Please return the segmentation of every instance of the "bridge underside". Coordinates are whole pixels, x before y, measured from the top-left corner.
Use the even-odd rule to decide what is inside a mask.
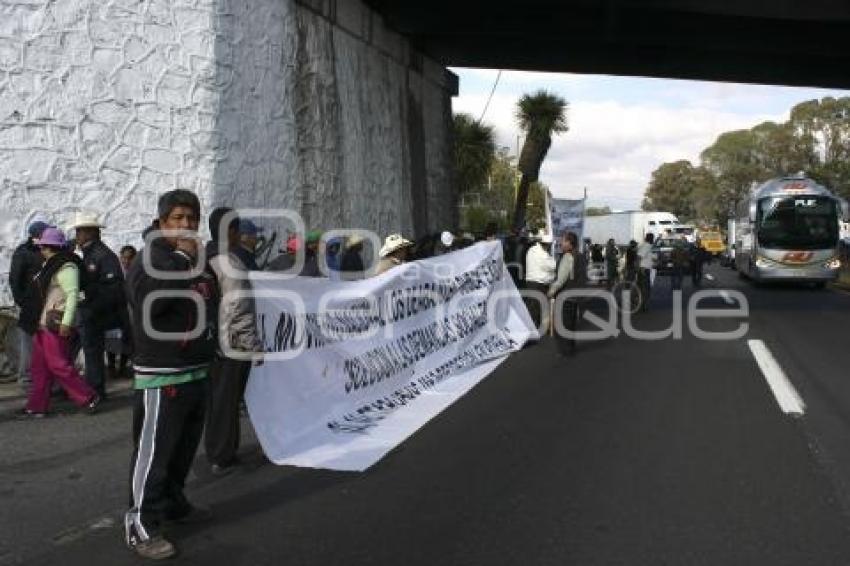
[[[421,50],[448,66],[459,66],[661,77],[754,83],[850,88],[850,0],[520,0],[432,0],[428,2],[399,2],[395,0],[370,0],[370,4],[383,14],[388,24],[409,37]]]

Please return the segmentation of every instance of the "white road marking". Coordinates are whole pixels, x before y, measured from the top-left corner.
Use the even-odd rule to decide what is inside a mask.
[[[783,370],[762,340],[748,340],[748,345],[779,405],[784,413],[801,416],[805,413],[805,404]]]
[[[735,304],[735,300],[729,295],[728,291],[724,290],[719,290],[719,294],[724,300],[727,304],[731,305]]]
[[[715,279],[715,277],[711,274],[705,274],[705,278],[709,281],[714,281]]]

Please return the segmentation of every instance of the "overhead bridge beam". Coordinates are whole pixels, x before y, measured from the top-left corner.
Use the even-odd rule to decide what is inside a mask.
[[[412,39],[423,51],[446,65],[568,72],[597,73],[793,85],[850,88],[850,52],[845,41],[850,35],[850,3],[844,0],[774,1],[767,7],[754,0],[723,1],[711,0],[581,0],[557,2],[530,0],[521,3],[466,1],[404,2],[372,1],[389,24]]]

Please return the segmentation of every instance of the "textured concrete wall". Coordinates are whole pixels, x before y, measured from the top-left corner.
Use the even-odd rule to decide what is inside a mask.
[[[4,281],[11,249],[35,217],[63,224],[74,209],[92,209],[102,214],[109,244],[138,243],[138,234],[151,220],[158,195],[175,187],[196,190],[207,209],[213,205],[292,209],[302,214],[310,228],[369,228],[381,233],[434,231],[455,225],[450,159],[450,97],[455,86],[447,70],[417,54],[403,37],[387,28],[380,17],[355,0],[17,0],[0,0],[0,305],[8,303]],[[270,229],[283,226],[268,219]]]

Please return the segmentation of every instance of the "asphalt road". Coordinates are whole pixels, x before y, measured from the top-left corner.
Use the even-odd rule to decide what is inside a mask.
[[[548,339],[511,357],[491,376],[364,474],[278,467],[265,463],[248,431],[245,449],[248,464],[242,472],[222,479],[210,478],[200,457],[187,494],[197,502],[211,507],[216,517],[206,525],[171,531],[182,552],[179,562],[188,564],[387,565],[483,564],[578,565],[845,565],[850,555],[850,381],[846,326],[850,295],[839,291],[778,287],[754,288],[723,267],[711,266],[704,288],[742,290],[751,308],[747,319],[702,321],[703,328],[716,332],[749,323],[748,335],[731,341],[698,341],[686,327],[681,340],[640,341],[624,335],[601,342],[581,344],[575,357],[560,358]],[[16,422],[0,416],[3,457],[0,466],[0,564],[139,564],[124,547],[118,520],[123,510],[129,451],[129,407],[126,399],[114,399],[103,414],[93,417],[70,413],[40,422]],[[806,406],[799,417],[782,411],[747,341],[762,340]],[[672,296],[665,280],[659,281],[650,312],[634,320],[637,327],[658,329],[670,325]],[[716,297],[705,304],[718,309],[731,308],[726,297]]]

